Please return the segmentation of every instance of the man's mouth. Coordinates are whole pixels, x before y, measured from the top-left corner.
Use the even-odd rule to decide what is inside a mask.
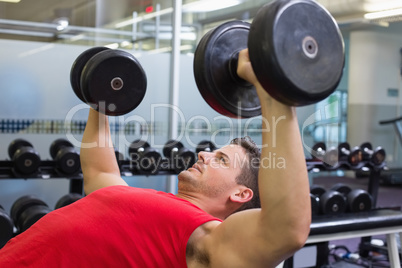
[[[196,163],[197,164],[195,164],[191,167],[197,170],[201,173],[202,171],[200,166]]]

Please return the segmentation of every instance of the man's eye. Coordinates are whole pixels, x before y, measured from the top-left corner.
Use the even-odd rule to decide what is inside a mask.
[[[224,163],[226,163],[226,159],[224,157],[220,157],[220,159],[218,159]]]

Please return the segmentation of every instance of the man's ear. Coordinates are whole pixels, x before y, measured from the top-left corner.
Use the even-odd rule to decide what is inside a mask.
[[[243,186],[245,187],[238,188],[236,192],[232,193],[231,197],[230,195],[230,199],[232,202],[241,203],[245,203],[251,200],[253,196],[253,192],[250,188]]]

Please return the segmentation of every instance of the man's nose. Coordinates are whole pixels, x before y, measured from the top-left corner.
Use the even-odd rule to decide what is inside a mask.
[[[198,154],[198,160],[203,162],[204,164],[208,164],[210,160],[211,159],[213,158],[213,154],[212,152],[200,151]]]

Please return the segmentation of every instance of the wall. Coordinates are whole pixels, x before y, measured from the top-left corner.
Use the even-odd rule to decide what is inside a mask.
[[[394,118],[400,115],[400,108],[401,104],[400,95],[400,81],[401,77],[400,72],[400,49],[402,46],[402,37],[381,32],[358,31],[350,33],[350,59],[349,82],[348,133],[348,141],[355,146],[367,141],[373,142],[373,146],[383,146],[387,153],[388,166],[400,166],[402,159],[400,153],[400,145],[395,133],[391,125],[385,126],[379,125],[378,121]],[[397,92],[399,96],[390,96],[388,92],[390,88],[392,92]]]

